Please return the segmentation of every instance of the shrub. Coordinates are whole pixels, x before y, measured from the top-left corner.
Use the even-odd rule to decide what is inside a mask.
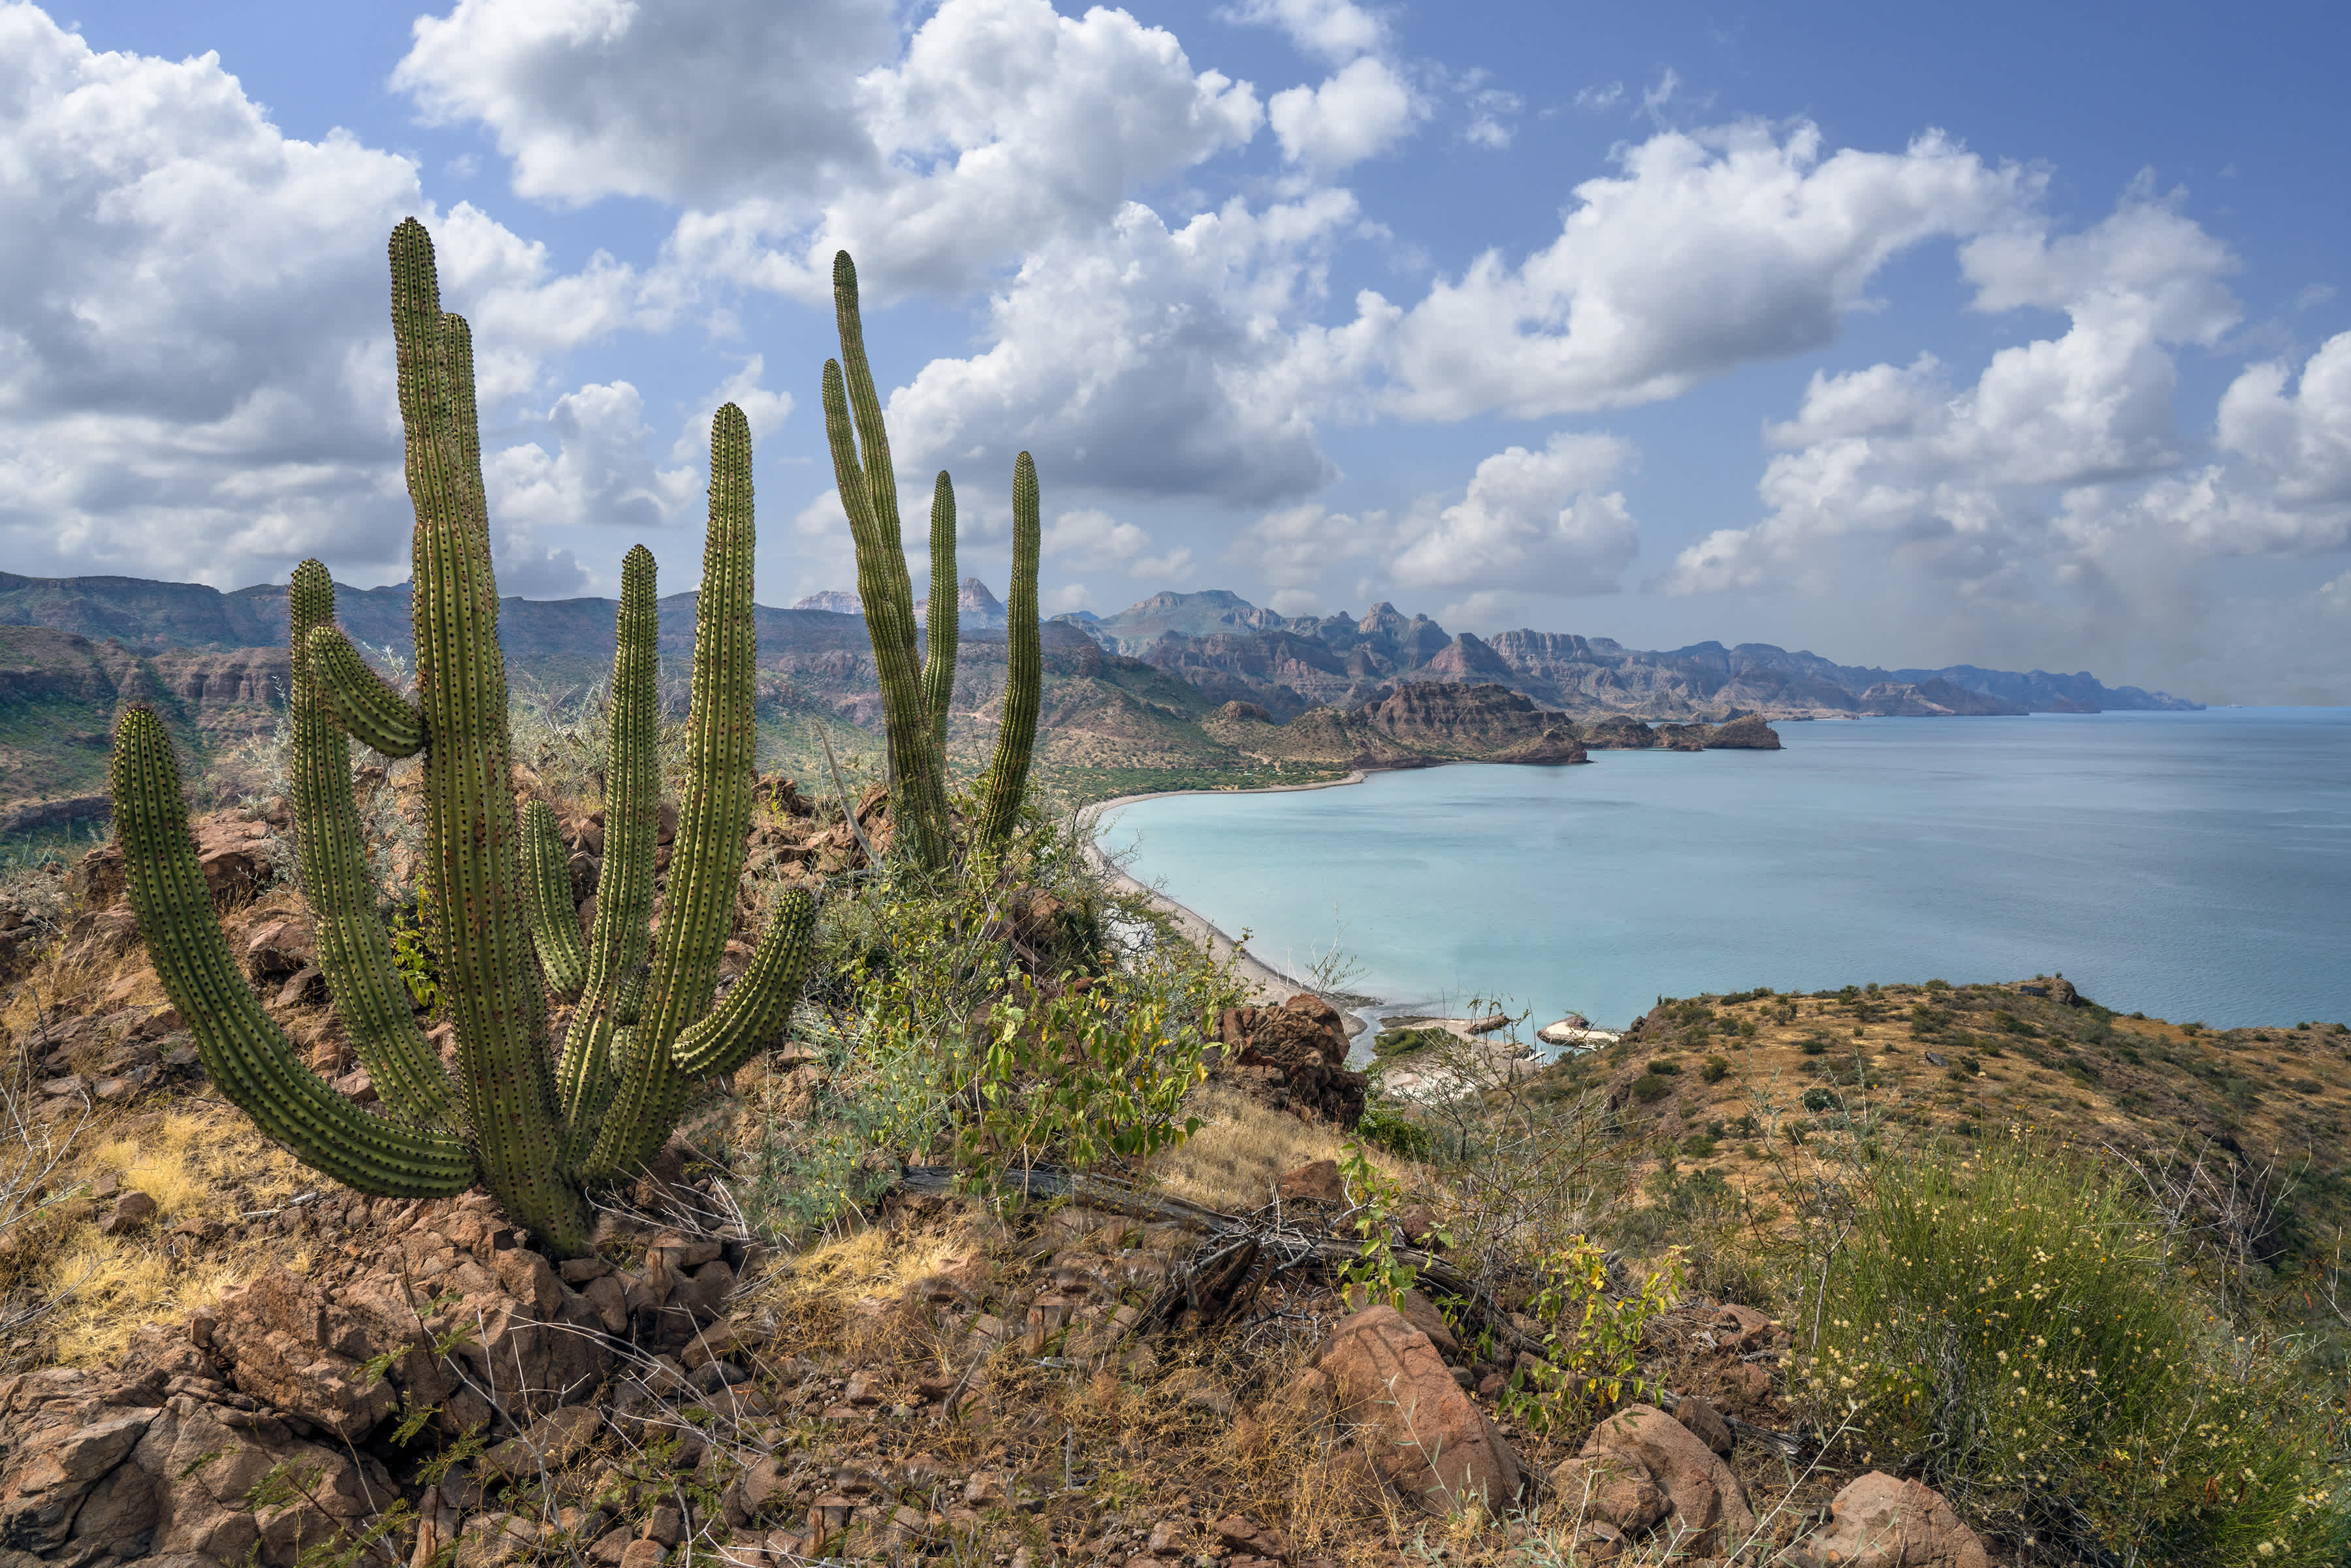
[[[1815,1113],[1825,1112],[1834,1107],[1837,1103],[1837,1096],[1833,1089],[1823,1086],[1805,1090],[1801,1102],[1806,1111]]]
[[[1800,1049],[1806,1056],[1820,1056],[1828,1050],[1831,1043],[1824,1035],[1815,1032],[1800,1041]]]
[[[1730,1064],[1727,1059],[1719,1055],[1714,1055],[1707,1058],[1701,1067],[1700,1075],[1703,1081],[1710,1084],[1720,1082],[1729,1074]]]
[[[1631,1085],[1631,1093],[1637,1102],[1644,1104],[1653,1103],[1670,1092],[1671,1085],[1666,1078],[1652,1071],[1636,1078]]]
[[[2251,1332],[2237,1339],[2217,1305],[2169,1262],[2160,1224],[2131,1196],[2080,1156],[2043,1153],[2011,1137],[1965,1158],[1948,1152],[1856,1167],[1851,1224],[1823,1228],[1799,1320],[1816,1324],[1799,1384],[1813,1415],[1865,1462],[1906,1460],[1972,1518],[2010,1532],[2063,1539],[2083,1554],[2141,1562],[2310,1563],[2336,1561],[2346,1517],[2331,1495],[2324,1396],[2297,1384],[2294,1359],[2283,1343]]]
[[[1649,1074],[1660,1076],[1670,1076],[1677,1074],[1680,1069],[1677,1062],[1668,1058],[1652,1059],[1646,1065],[1646,1070]]]

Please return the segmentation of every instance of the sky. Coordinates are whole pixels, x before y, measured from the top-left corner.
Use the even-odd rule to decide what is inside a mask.
[[[761,603],[855,583],[815,393],[832,336],[831,257],[855,256],[919,581],[931,474],[954,474],[963,568],[1004,591],[1014,455],[1032,451],[1044,493],[1046,610],[1110,612],[1155,591],[1226,588],[1293,615],[1395,606],[1480,633],[1525,625],[1655,647],[1757,640],[1860,664],[2071,669],[2218,702],[2351,703],[2351,183],[2338,102],[2351,7],[2107,3],[1912,7],[1233,0],[1084,10],[1049,0],[462,0],[452,8],[92,0],[64,9],[0,3],[0,568],[35,575],[124,574],[235,586],[282,579],[310,554],[361,586],[408,574],[383,242],[412,214],[434,234],[445,302],[474,324],[494,542],[502,591],[540,599],[611,592],[632,543],[664,560],[664,592],[695,585],[711,412],[736,401],[755,432]]]

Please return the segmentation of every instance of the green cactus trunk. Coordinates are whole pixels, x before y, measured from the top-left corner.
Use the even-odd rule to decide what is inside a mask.
[[[1041,535],[1040,494],[1031,455],[1024,451],[1016,459],[1013,495],[1014,543],[1012,574],[1008,601],[1008,678],[997,746],[987,777],[977,840],[992,848],[1008,841],[1019,817],[1039,716],[1041,685],[1041,641],[1038,593]]]
[[[837,254],[834,267],[836,320],[843,354],[824,366],[821,399],[839,492],[852,528],[858,565],[859,591],[881,685],[893,801],[894,852],[902,852],[918,870],[938,870],[952,859],[954,843],[946,800],[945,759],[924,695],[917,660],[911,584],[904,555],[895,480],[881,407],[864,350],[854,267],[846,251]]]
[[[934,745],[945,757],[959,638],[959,582],[956,559],[956,530],[955,500],[950,476],[943,469],[935,477],[930,531],[931,586],[926,631],[928,648],[924,672],[923,693]]]
[[[946,471],[936,476],[932,518],[932,580],[926,665],[917,671],[911,582],[902,545],[895,481],[883,415],[863,345],[855,269],[844,250],[834,263],[836,319],[842,352],[824,365],[821,399],[837,484],[855,544],[860,593],[881,685],[897,835],[892,849],[920,871],[936,871],[950,862],[956,850],[945,795],[946,716],[954,681],[956,640],[954,495]],[[1008,671],[1004,716],[977,840],[1000,847],[1017,824],[1032,752],[1042,684],[1037,593],[1040,532],[1034,463],[1024,451],[1016,462]]]
[[[118,727],[112,782],[132,902],[165,989],[189,1023],[214,1083],[267,1132],[319,1171],[377,1196],[435,1196],[486,1185],[512,1218],[565,1256],[590,1247],[586,1186],[629,1173],[662,1145],[695,1078],[729,1071],[779,1034],[800,989],[813,928],[813,901],[798,890],[779,897],[746,975],[714,1009],[750,806],[753,762],[750,454],[747,422],[731,404],[714,420],[711,522],[697,634],[686,805],[655,964],[649,968],[657,799],[654,563],[640,546],[624,563],[606,801],[606,860],[595,930],[581,943],[553,811],[537,801],[517,820],[473,388],[470,338],[462,318],[441,313],[430,238],[413,218],[394,230],[391,246],[395,342],[409,486],[415,510],[413,602],[419,690],[413,703],[378,679],[332,626],[332,584],[316,561],[298,570],[291,594],[296,794],[304,888],[320,921],[320,957],[334,1000],[393,1115],[371,1115],[335,1092],[302,1064],[235,971],[196,868],[169,738],[152,712],[131,709]],[[394,756],[424,753],[428,890],[436,915],[444,1004],[457,1040],[458,1083],[452,1085],[411,1013],[378,925],[344,749],[346,733]],[[559,1075],[547,1033],[548,986],[578,1001]]]

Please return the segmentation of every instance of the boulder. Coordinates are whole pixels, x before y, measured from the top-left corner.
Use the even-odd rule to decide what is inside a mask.
[[[224,1295],[213,1312],[208,1335],[214,1353],[228,1368],[231,1384],[242,1393],[349,1441],[364,1437],[397,1406],[396,1390],[384,1378],[369,1376],[360,1364],[390,1347],[364,1319],[330,1301],[310,1282],[278,1267],[266,1271],[249,1285]]]
[[[1476,1500],[1495,1514],[1515,1502],[1522,1480],[1518,1458],[1453,1376],[1429,1336],[1393,1308],[1381,1303],[1343,1319],[1316,1364],[1331,1379],[1342,1414],[1358,1428],[1358,1438],[1374,1468],[1390,1487],[1434,1514],[1450,1514]]]
[[[1671,1534],[1678,1550],[1698,1556],[1723,1556],[1754,1532],[1755,1521],[1737,1476],[1719,1455],[1672,1416],[1651,1406],[1635,1404],[1601,1421],[1584,1445],[1581,1456],[1593,1460],[1617,1457],[1646,1476],[1669,1501],[1668,1514],[1656,1527]]]
[[[316,963],[316,942],[314,930],[308,921],[297,918],[280,918],[264,922],[254,929],[246,945],[245,964],[248,976],[257,984],[282,980]]]
[[[286,1422],[221,1387],[202,1354],[183,1344],[170,1364],[120,1373],[58,1367],[0,1380],[0,1425],[8,1440],[0,1466],[0,1542],[16,1551],[84,1563],[107,1557],[189,1563],[256,1562],[263,1568],[296,1568],[297,1557],[356,1527],[395,1492],[389,1475],[373,1458],[355,1457],[340,1443],[298,1440]],[[246,1500],[256,1484],[272,1470],[302,1472],[308,1484],[285,1500],[257,1511]]]
[[[1597,1521],[1625,1534],[1635,1534],[1651,1528],[1665,1517],[1671,1504],[1644,1468],[1614,1452],[1596,1456],[1577,1456],[1562,1461],[1551,1473],[1552,1506],[1564,1511],[1568,1517],[1581,1523]]]
[[[1735,1438],[1728,1424],[1714,1404],[1700,1396],[1684,1396],[1677,1404],[1673,1415],[1679,1423],[1704,1442],[1717,1455],[1728,1459],[1735,1448]]]
[[[1280,1177],[1278,1191],[1285,1202],[1308,1201],[1341,1205],[1346,1203],[1346,1191],[1335,1160],[1324,1158],[1293,1169]]]
[[[1980,1542],[1938,1493],[1915,1480],[1903,1480],[1874,1470],[1845,1485],[1831,1502],[1832,1521],[1798,1549],[1822,1568],[1990,1568],[1990,1558]]]

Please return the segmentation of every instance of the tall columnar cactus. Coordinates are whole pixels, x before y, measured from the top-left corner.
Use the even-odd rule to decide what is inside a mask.
[[[953,856],[955,847],[946,800],[946,730],[955,650],[954,497],[947,473],[937,476],[933,509],[929,665],[918,673],[911,580],[904,559],[895,480],[883,413],[863,344],[855,269],[848,252],[841,251],[834,262],[836,319],[842,356],[824,364],[821,396],[838,487],[855,545],[860,593],[881,685],[897,831],[893,849],[922,870],[938,869]],[[1038,622],[1039,502],[1033,462],[1025,451],[1016,460],[1014,576],[1009,593],[1010,659],[1003,719],[980,830],[980,841],[1002,842],[1017,820],[1032,748],[1042,672]]]
[[[935,480],[930,531],[931,588],[926,629],[928,650],[924,671],[923,693],[934,743],[944,754],[959,643],[959,585],[956,556],[956,525],[954,496],[949,472],[942,469]]]
[[[571,911],[553,814],[537,805],[517,821],[466,325],[440,309],[430,238],[413,218],[394,229],[391,247],[394,329],[409,486],[415,511],[413,603],[418,686],[413,703],[374,675],[331,624],[332,586],[316,561],[298,569],[292,591],[296,800],[303,886],[319,918],[321,969],[390,1114],[362,1112],[309,1072],[236,973],[194,861],[169,739],[152,713],[131,709],[118,727],[112,784],[133,903],[160,976],[221,1091],[307,1163],[363,1192],[432,1197],[486,1185],[514,1218],[566,1255],[589,1247],[587,1187],[640,1166],[669,1134],[694,1079],[731,1071],[778,1033],[799,992],[814,923],[804,893],[784,894],[741,981],[713,1006],[744,851],[752,794],[752,518],[748,426],[732,404],[714,419],[710,519],[695,654],[689,779],[657,955],[649,937],[655,830],[653,561],[640,547],[625,561],[608,774],[606,867],[596,926],[583,947]],[[341,737],[347,733],[393,755],[424,754],[428,890],[436,916],[444,1004],[456,1037],[455,1083],[415,1026],[374,912]],[[548,1034],[549,986],[575,1006],[559,1068]]]
[[[1008,679],[994,758],[987,777],[978,836],[983,843],[1000,847],[1017,824],[1031,755],[1040,701],[1041,644],[1038,596],[1041,528],[1037,478],[1030,455],[1022,451],[1016,460],[1013,496],[1013,562],[1008,605]]]

